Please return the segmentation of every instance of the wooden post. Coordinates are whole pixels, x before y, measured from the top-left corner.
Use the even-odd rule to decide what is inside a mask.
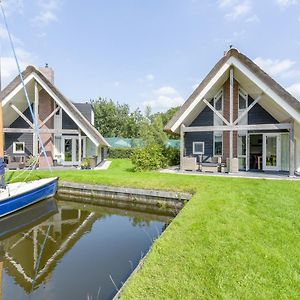
[[[78,153],[79,151],[78,156],[79,166],[81,165],[82,159],[82,141],[81,130],[79,127],[78,129]]]
[[[294,127],[294,123],[292,123],[292,126],[289,132],[289,150],[290,154],[289,169],[289,175],[290,177],[294,177],[295,175],[295,144]]]
[[[35,81],[34,92],[34,114],[36,122],[39,122],[39,94],[38,85],[37,81]],[[34,156],[38,156],[39,152],[38,145],[38,138],[34,129],[33,136],[33,154]]]
[[[185,125],[183,124],[181,124],[180,131],[180,170],[183,170],[183,165],[184,149],[185,148],[184,141],[184,129]]]
[[[233,96],[234,88],[233,90],[234,78],[234,72],[233,67],[231,67],[230,72],[230,125],[233,125],[233,100],[234,94]],[[230,161],[230,165],[233,158],[233,130],[230,130],[230,140],[229,144],[230,152],[229,150]],[[228,171],[231,172],[231,170]]]

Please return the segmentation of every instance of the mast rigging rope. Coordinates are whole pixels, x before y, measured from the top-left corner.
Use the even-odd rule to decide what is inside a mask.
[[[9,29],[7,21],[6,16],[2,3],[2,1],[0,1],[0,5],[3,17],[4,22],[8,35],[10,43],[13,53],[22,85],[25,95],[26,100],[28,104],[30,113],[33,121],[34,129],[36,135],[39,141],[49,169],[52,174],[52,168],[49,161],[48,157],[46,153],[45,147],[41,138],[39,131],[38,123],[34,115],[29,98],[26,86],[24,80],[23,75],[21,71],[18,59],[16,53],[12,38]]]

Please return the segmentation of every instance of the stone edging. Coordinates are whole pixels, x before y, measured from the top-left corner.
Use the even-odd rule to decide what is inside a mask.
[[[182,207],[185,201],[191,200],[191,194],[187,193],[180,193],[163,191],[129,188],[98,185],[85,184],[61,181],[59,181],[58,196],[67,196],[90,197],[94,199],[100,198],[98,199],[114,200],[120,202],[125,202],[141,204],[152,205],[158,205],[172,207]]]

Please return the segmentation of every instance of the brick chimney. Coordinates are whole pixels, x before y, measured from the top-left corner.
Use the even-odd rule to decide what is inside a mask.
[[[45,67],[40,67],[39,69],[46,78],[53,84],[54,84],[54,70],[48,66],[48,62],[47,64],[46,62]]]

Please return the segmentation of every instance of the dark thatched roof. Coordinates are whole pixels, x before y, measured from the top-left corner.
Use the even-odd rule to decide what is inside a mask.
[[[245,55],[241,53],[235,49],[230,49],[217,63],[204,79],[187,100],[181,107],[181,108],[168,123],[165,127],[164,130],[168,132],[172,132],[171,128],[173,127],[176,122],[184,113],[191,104],[197,97],[217,73],[230,58],[234,57],[239,60],[242,64],[250,70],[263,82],[268,86],[279,96],[283,99],[293,108],[300,113],[300,102],[287,91],[273,79],[256,64],[250,59]]]

